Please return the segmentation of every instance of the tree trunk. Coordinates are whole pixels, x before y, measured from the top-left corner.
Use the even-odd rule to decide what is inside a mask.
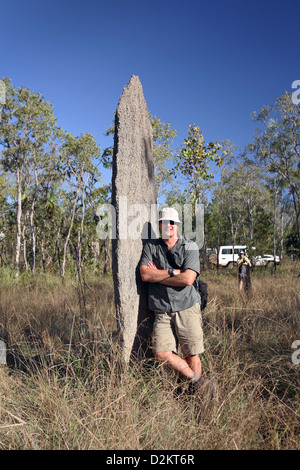
[[[24,222],[22,231],[23,249],[23,258],[26,271],[28,271],[27,253],[26,248],[26,238],[25,234],[26,224],[24,219]]]
[[[30,224],[30,229],[32,246],[31,255],[31,271],[33,275],[35,270],[35,265],[36,255],[35,257],[36,251],[36,239],[35,235],[34,218],[34,211],[35,201],[33,201],[30,212],[30,218],[29,216]]]
[[[106,274],[108,271],[108,269],[111,269],[111,265],[110,250],[110,238],[108,237],[103,241],[104,253],[104,263],[103,274]]]
[[[297,202],[297,197],[299,201],[299,199],[298,195],[292,186],[292,195],[294,208],[296,216],[296,223],[298,231],[299,241],[300,239],[300,214],[299,205]]]
[[[249,231],[249,237],[252,244],[253,241],[254,228],[253,219],[253,215],[252,210],[248,205],[248,213]]]
[[[17,215],[16,219],[17,225],[17,231],[15,249],[15,256],[14,263],[15,273],[15,277],[18,277],[19,273],[20,252],[21,242],[21,226],[22,204],[22,197],[21,186],[22,180],[21,175],[22,169],[18,168],[17,171]]]
[[[3,267],[4,263],[4,259],[3,255],[4,251],[4,243],[1,243],[1,250],[0,255],[1,265],[0,263],[1,268]]]
[[[56,240],[55,244],[57,252],[57,256],[58,260],[59,268],[60,275],[62,275],[62,270],[61,272],[62,267],[61,264],[60,249],[59,242],[60,232],[60,228],[59,228],[56,236]]]
[[[220,265],[219,260],[220,242],[220,232],[221,222],[222,206],[222,202],[220,202],[219,210],[218,225],[218,231],[217,248],[217,273],[219,276],[219,269]]]
[[[78,252],[78,273],[79,279],[81,274],[82,268],[82,247],[83,231],[84,227],[85,211],[84,188],[81,193],[82,193],[82,216],[80,228],[78,231],[78,238],[77,242]]]
[[[232,215],[230,212],[229,217],[229,218],[231,226],[232,243],[233,249],[232,257],[233,267],[235,262],[234,257],[234,249],[236,241],[236,226],[235,228]]]
[[[65,276],[65,271],[66,255],[67,249],[74,220],[76,209],[78,198],[79,193],[79,189],[78,187],[77,191],[73,207],[73,209],[70,223],[67,236],[64,244],[63,255],[62,270],[61,274],[63,281]]]
[[[77,247],[76,251],[77,265],[77,274],[78,280],[80,280],[81,270],[81,229],[79,228],[77,232]]]
[[[277,190],[276,185],[277,181],[275,177],[274,184],[274,211],[273,230],[273,247],[274,265],[274,274],[276,274],[276,215],[277,197]]]
[[[37,172],[35,168],[34,172],[35,180],[35,186],[30,212],[30,227],[32,246],[32,254],[31,256],[32,260],[31,269],[33,275],[35,271],[36,257],[36,236],[35,231],[34,218],[35,204],[37,197],[38,185],[39,187]]]
[[[44,237],[42,237],[41,243],[41,247],[42,261],[43,271],[45,274],[46,270],[46,262],[45,258],[44,243]]]
[[[284,237],[284,215],[282,212],[281,217],[281,232],[280,249],[280,260],[284,259],[283,258],[283,253],[284,245],[283,241]]]

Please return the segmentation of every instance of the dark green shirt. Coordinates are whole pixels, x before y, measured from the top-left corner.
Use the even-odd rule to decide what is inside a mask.
[[[148,265],[149,260],[159,269],[166,269],[175,268],[183,270],[190,269],[200,274],[199,250],[196,243],[181,237],[170,251],[162,239],[155,239],[150,241],[145,244],[139,265]],[[149,309],[161,312],[174,312],[186,309],[201,301],[199,293],[194,286],[173,287],[158,283],[148,283],[149,288],[148,295]],[[166,255],[168,252],[168,258]]]

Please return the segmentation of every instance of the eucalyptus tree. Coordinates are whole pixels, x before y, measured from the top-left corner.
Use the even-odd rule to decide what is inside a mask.
[[[22,230],[22,201],[28,194],[31,189],[30,225],[32,244],[32,267],[34,271],[35,261],[35,245],[34,210],[39,186],[42,180],[49,176],[49,170],[52,166],[51,161],[54,157],[53,147],[49,143],[54,141],[58,132],[56,119],[53,114],[53,105],[45,101],[43,95],[31,91],[27,88],[14,88],[9,79],[3,78],[6,85],[6,99],[1,111],[0,144],[2,151],[0,156],[3,169],[14,177],[16,184],[16,199],[17,203],[16,216],[16,224],[15,263],[15,275],[18,276],[19,270],[20,253]]]
[[[172,173],[168,167],[168,164],[172,165],[174,157],[174,151],[171,146],[172,143],[177,134],[176,130],[172,129],[170,123],[163,122],[155,116],[152,119],[153,141],[153,154],[154,166],[155,184],[158,198],[163,195],[167,194],[169,190],[168,186],[173,184],[173,177]]]
[[[61,275],[64,280],[65,275],[66,255],[76,215],[79,221],[79,226],[77,230],[77,269],[79,277],[82,269],[82,244],[86,211],[89,195],[93,189],[95,184],[100,181],[100,174],[97,165],[97,161],[100,157],[100,149],[92,135],[88,133],[79,135],[81,137],[76,137],[67,132],[62,149],[60,164],[60,170],[64,172],[65,176],[65,182],[70,189],[71,215],[69,221],[63,249],[63,257],[61,271]]]
[[[196,207],[198,203],[208,204],[207,194],[214,186],[214,181],[215,172],[212,168],[212,163],[218,168],[222,166],[228,152],[228,144],[220,143],[215,140],[207,143],[204,139],[203,134],[199,127],[194,124],[189,126],[188,135],[185,139],[181,149],[175,159],[175,164],[173,172],[176,177],[181,174],[187,183],[189,197],[189,201],[194,207],[196,215]],[[204,247],[203,267],[205,268],[206,236],[204,236]]]
[[[261,217],[266,221],[263,225],[265,231],[270,218],[272,200],[270,191],[261,169],[257,164],[245,157],[235,158],[227,168],[223,168],[221,181],[219,186],[215,190],[214,197],[217,202],[221,200],[222,206],[222,213],[228,218],[232,244],[241,243],[246,244],[250,247],[258,244],[260,247],[267,246],[267,238],[269,231],[261,232]],[[221,219],[223,224],[225,219]]]
[[[263,167],[265,172],[273,175],[274,181],[274,191],[276,190],[278,183],[285,186],[293,205],[295,216],[295,225],[297,228],[298,237],[300,241],[300,167],[299,163],[300,159],[300,107],[292,102],[292,98],[290,93],[286,92],[277,99],[274,106],[269,105],[265,106],[257,113],[253,113],[253,119],[259,123],[260,127],[253,143],[249,145],[249,148]]]
[[[190,200],[194,203],[199,203],[203,197],[206,183],[211,183],[214,177],[214,174],[210,166],[213,161],[218,167],[222,166],[224,156],[222,153],[223,148],[220,142],[215,141],[206,143],[204,139],[203,134],[199,127],[194,124],[189,126],[188,137],[184,139],[184,142],[180,151],[177,155],[175,161],[175,166],[173,172],[175,175],[181,173],[187,181],[190,194]]]
[[[223,188],[223,211],[227,218],[230,224],[231,238],[231,242],[234,247],[237,241],[237,237],[242,227],[245,223],[245,208],[242,202],[240,195],[240,189],[238,181],[236,177],[236,174],[228,169],[224,171]]]
[[[256,210],[258,207],[268,209],[270,202],[270,192],[268,188],[261,168],[254,162],[244,157],[231,174],[236,184],[236,188],[235,190],[243,206],[244,214],[244,218],[248,221],[244,223],[247,227],[247,237],[252,245],[254,238],[255,220]]]

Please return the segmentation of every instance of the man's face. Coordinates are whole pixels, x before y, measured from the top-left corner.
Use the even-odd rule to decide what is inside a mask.
[[[177,238],[178,225],[172,221],[161,221],[159,224],[160,229],[162,236],[163,239],[169,239],[173,237]]]

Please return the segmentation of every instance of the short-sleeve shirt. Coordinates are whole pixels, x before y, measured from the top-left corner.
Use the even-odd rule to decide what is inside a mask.
[[[244,256],[244,259],[239,258],[237,261],[238,266],[240,275],[241,274],[248,274],[249,272],[249,264],[250,262],[248,258]]]
[[[170,251],[162,239],[157,239],[147,242],[144,247],[140,262],[140,266],[145,265],[150,261],[159,269],[166,269],[175,268],[183,270],[191,269],[200,275],[199,249],[196,243],[187,239],[180,237],[175,245]],[[159,283],[148,283],[148,301],[150,309],[159,312],[174,312],[183,310],[192,306],[201,301],[200,295],[194,286],[183,286],[179,287],[167,286],[158,282]]]
[[[244,256],[244,259],[240,258],[238,258],[237,262],[239,269],[242,266],[247,266],[250,262],[248,258]]]

